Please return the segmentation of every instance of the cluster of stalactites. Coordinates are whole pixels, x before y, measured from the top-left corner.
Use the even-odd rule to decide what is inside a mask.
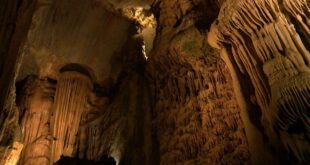
[[[53,143],[53,159],[55,163],[60,157],[62,155],[71,157],[73,153],[76,137],[81,119],[83,113],[86,108],[85,106],[87,102],[87,96],[92,86],[91,80],[86,76],[77,72],[68,71],[61,73],[57,86],[54,105],[54,109],[52,117],[52,134],[55,139]]]
[[[300,122],[302,131],[298,133],[298,138],[292,136],[282,141],[288,150],[293,150],[294,154],[299,160],[303,160],[305,154],[310,152],[308,147],[300,147],[309,145],[309,139],[306,138],[310,131],[309,115],[308,111],[310,106],[309,102],[310,98],[309,92],[310,88],[310,54],[306,47],[309,37],[309,19],[310,11],[306,0],[285,0],[281,1],[275,0],[227,0],[222,6],[220,14],[217,20],[212,26],[208,39],[209,43],[214,47],[221,49],[222,48],[229,50],[233,60],[241,74],[248,74],[254,87],[257,101],[262,110],[262,120],[269,136],[273,139],[276,131],[278,133],[282,131],[292,134],[295,130],[289,129]]]

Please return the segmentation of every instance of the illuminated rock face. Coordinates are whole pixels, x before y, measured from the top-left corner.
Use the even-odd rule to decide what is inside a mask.
[[[72,71],[66,71],[61,73],[60,77],[57,83],[54,106],[52,114],[52,121],[51,119],[52,128],[51,129],[52,135],[55,139],[52,146],[53,158],[54,162],[60,159],[61,155],[72,157],[74,148],[76,137],[81,119],[81,117],[85,110],[87,101],[87,97],[92,87],[92,84],[90,78],[78,72]]]
[[[32,76],[27,78],[26,82],[23,87],[21,94],[21,98],[19,98],[19,105],[21,112],[24,112],[23,117],[21,121],[21,125],[23,136],[23,141],[24,147],[21,158],[20,164],[31,164],[35,165],[50,164],[50,159],[52,143],[53,138],[50,133],[50,118],[52,110],[53,100],[55,92],[55,84],[47,80],[49,79],[38,79]]]
[[[91,90],[92,84],[87,76],[75,71],[67,71],[60,74],[60,79],[56,82],[52,83],[45,79],[39,79],[33,76],[28,77],[23,84],[23,88],[18,94],[18,106],[20,110],[22,118],[21,126],[24,138],[22,143],[25,144],[19,164],[36,164],[45,165],[57,162],[61,156],[98,161],[101,161],[104,155],[113,156],[116,161],[120,163],[145,164],[152,164],[151,122],[148,87],[141,74],[131,71],[123,77],[124,81],[121,85],[119,91],[111,103],[108,97],[98,90]],[[11,162],[12,153],[6,160]],[[18,160],[19,156],[15,154],[13,157]]]
[[[159,145],[160,159],[160,164],[221,164],[236,163],[236,164],[248,162],[250,155],[248,149],[248,145],[240,112],[240,108],[238,107],[231,83],[231,79],[228,71],[224,63],[217,58],[207,57],[202,57],[196,61],[181,61],[175,64],[170,63],[169,67],[160,69],[166,70],[157,73],[158,78],[155,83],[153,91],[155,93],[154,121]],[[172,59],[160,61],[167,64]]]
[[[18,142],[14,142],[12,145],[12,148],[7,150],[6,155],[5,153],[4,157],[1,157],[1,159],[0,163],[4,165],[16,165],[19,161],[21,152],[23,148],[23,144]]]
[[[0,126],[4,125],[0,135],[0,150],[1,164],[16,164],[21,154],[20,164],[52,164],[64,156],[76,159],[98,161],[105,155],[111,156],[120,164],[256,164],[271,163],[266,158],[256,162],[265,150],[271,160],[286,157],[291,160],[302,162],[309,161],[309,95],[310,78],[309,33],[309,9],[307,0],[155,0],[81,0],[77,2],[56,0],[39,1],[25,45],[19,47],[28,28],[19,29],[31,23],[30,18],[35,6],[33,0],[19,11],[28,11],[25,17],[19,17],[8,9],[0,16],[6,26],[0,33],[1,43],[0,65],[1,107]],[[65,65],[73,62],[91,69],[97,79],[91,79],[80,72],[73,71],[57,72]],[[17,93],[17,108],[13,106],[14,98],[13,78],[21,79],[35,73],[39,78],[28,78],[21,93]],[[253,116],[260,132],[254,127],[249,130],[251,123],[245,109],[250,112],[257,111]],[[271,156],[263,138],[266,134],[269,142],[276,148],[275,156]],[[23,49],[24,59],[19,63],[18,47]],[[142,55],[143,46],[147,47],[148,62]],[[143,28],[156,29],[156,33],[154,44],[150,44],[155,34]],[[14,147],[2,156],[9,143]],[[19,74],[14,70],[21,62],[21,70]],[[17,27],[9,26],[10,22],[20,22]],[[11,8],[15,8],[19,3],[10,1]],[[240,90],[236,90],[237,79],[241,84]],[[18,133],[18,123],[21,129],[23,137]],[[257,150],[259,145],[263,146],[263,150]],[[250,138],[258,134],[258,138]],[[212,49],[209,45],[220,50]],[[109,85],[104,84],[107,79]]]
[[[261,107],[262,114],[261,122],[270,141],[275,146],[279,145],[300,161],[306,161],[310,152],[309,137],[310,127],[309,123],[310,93],[310,74],[309,33],[309,8],[306,0],[285,0],[281,1],[273,0],[227,0],[222,6],[219,16],[213,25],[209,37],[209,43],[214,47],[227,50],[231,59],[235,65],[235,69],[242,75],[247,75],[251,83],[255,90],[255,99],[252,100]]]
[[[244,125],[241,118],[241,110],[237,103],[232,84],[232,80],[227,67],[223,61],[218,57],[219,52],[212,49],[207,43],[207,24],[216,16],[216,12],[208,13],[204,13],[204,7],[215,5],[205,1],[177,1],[163,0],[156,4],[155,12],[157,12],[158,28],[157,35],[155,39],[153,50],[150,55],[148,67],[148,73],[154,82],[151,89],[153,96],[153,116],[154,128],[158,142],[159,158],[160,156],[159,164],[247,164],[250,160],[250,156],[247,139],[245,134]]]

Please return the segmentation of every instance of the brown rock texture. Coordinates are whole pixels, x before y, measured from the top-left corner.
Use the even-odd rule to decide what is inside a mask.
[[[32,17],[36,4],[35,0],[12,1],[8,0],[1,0],[0,15],[0,20],[1,24],[0,29],[0,85],[0,127],[1,131],[0,136],[0,141],[1,145],[12,145],[12,137],[9,132],[11,131],[12,126],[10,122],[14,118],[14,114],[16,114],[14,106],[15,94],[15,77],[17,76],[18,68],[21,59],[21,55],[19,52],[22,48],[23,43],[26,38],[30,25]]]
[[[127,42],[127,49],[123,49],[125,55],[120,57],[120,67],[122,67],[120,75],[117,81],[119,83],[114,86],[114,94],[109,97],[99,91],[94,90],[89,99],[88,106],[88,112],[83,115],[80,128],[79,127],[78,144],[75,150],[79,158],[85,158],[89,160],[99,160],[104,155],[110,155],[120,164],[152,164],[153,160],[152,153],[151,128],[151,115],[149,90],[144,73],[145,60],[142,54],[141,45],[136,43],[141,43],[141,40],[133,38],[129,38]]]
[[[250,156],[243,123],[241,119],[240,109],[236,101],[232,85],[232,80],[225,64],[218,56],[219,53],[213,50],[207,43],[207,26],[217,13],[206,13],[203,7],[214,4],[203,1],[168,1],[163,0],[156,4],[153,10],[157,12],[158,27],[153,50],[150,55],[148,67],[147,71],[154,82],[151,89],[152,93],[153,121],[154,130],[158,143],[160,164],[249,164]]]
[[[109,102],[109,98],[105,96],[98,96],[98,93],[91,93],[90,96],[87,107],[88,107],[82,116],[81,121],[78,132],[75,149],[75,153],[80,159],[95,160],[100,160],[103,155],[109,155],[111,146],[113,142],[113,138],[116,135],[117,127],[113,124],[118,120],[111,115],[113,112],[108,109]]]
[[[285,0],[281,1],[275,0],[227,0],[222,6],[219,16],[212,26],[209,38],[209,43],[214,47],[227,50],[237,70],[241,76],[246,75],[250,81],[250,85],[254,87],[255,91],[252,101],[260,106],[262,113],[261,122],[270,141],[274,146],[281,147],[296,157],[298,161],[304,161],[309,160],[308,157],[310,149],[309,142],[309,126],[310,74],[309,61],[310,63],[309,44],[309,9],[307,0]]]
[[[107,12],[94,4],[96,9],[88,14],[97,15],[97,19],[88,17],[84,19],[74,20],[79,12],[68,8],[68,3],[46,1],[46,4],[40,1],[41,5],[36,12],[25,49],[25,57],[19,79],[30,73],[38,74],[39,79],[46,76],[56,80],[56,94],[52,94],[53,100],[49,102],[41,98],[44,93],[40,92],[42,84],[37,80],[27,83],[24,92],[17,94],[23,98],[18,105],[23,121],[21,125],[24,129],[23,134],[25,136],[24,143],[26,147],[23,152],[23,156],[20,163],[47,164],[57,162],[62,156],[98,161],[106,155],[111,156],[122,164],[152,164],[151,153],[151,125],[148,88],[143,72],[145,63],[142,48],[142,41],[140,37],[135,37],[137,30],[130,22],[109,13],[106,15],[111,18],[112,26],[114,21],[118,22],[121,29],[125,29],[119,36],[120,43],[108,43],[123,48],[118,51],[122,54],[116,53],[109,49],[104,50],[99,46],[95,46],[97,53],[91,52],[87,59],[99,56],[105,58],[113,54],[110,60],[103,60],[113,67],[113,76],[108,78],[109,72],[98,68],[87,61],[83,61],[84,55],[83,51],[88,50],[95,45],[82,45],[80,55],[74,55],[78,61],[70,59],[73,51],[66,55],[63,49],[56,49],[57,45],[61,47],[65,46],[55,42],[55,38],[44,35],[46,31],[41,26],[46,26],[56,33],[56,37],[61,37],[65,40],[72,40],[76,38],[80,38],[89,32],[103,34],[98,38],[85,38],[101,44],[102,39],[107,40],[102,30],[98,26],[98,18]],[[46,13],[54,12],[57,17],[63,13],[58,11],[67,11],[70,16],[59,19],[55,22],[49,19],[42,19]],[[72,22],[85,28],[81,33],[78,26],[73,29],[74,36],[62,35],[65,31],[71,31],[63,24]],[[60,67],[68,62],[71,67],[76,64],[71,62],[78,62],[79,69],[64,72]],[[42,146],[40,152],[31,152],[44,144],[42,138],[48,137],[47,148]],[[51,102],[52,109],[48,114],[41,114],[36,111],[47,111],[49,104]],[[74,43],[63,41],[69,45],[65,50],[76,48]],[[86,24],[95,21],[94,26],[86,28]],[[88,71],[87,76],[83,75],[80,67]],[[124,38],[128,40],[124,46],[122,42],[123,38],[122,34],[126,34]],[[111,26],[105,22],[99,22],[100,26]],[[87,5],[82,7],[78,5],[75,7],[88,8],[89,2],[84,1]],[[90,60],[105,67],[99,60]],[[39,66],[38,70],[34,71],[30,68]],[[37,13],[45,13],[40,18]],[[98,75],[96,71],[107,74]],[[58,54],[46,53],[47,50]],[[65,58],[69,59],[61,61]],[[33,88],[31,92],[29,88]]]
[[[310,87],[309,19],[310,13],[308,0],[66,0],[20,0],[14,1],[0,0],[0,19],[1,23],[0,34],[0,164],[29,164],[38,165],[76,163],[101,163],[105,161],[113,163],[111,156],[119,165],[134,164],[170,164],[258,164],[269,163],[306,164],[310,159],[309,129]]]
[[[65,71],[61,73],[60,78],[57,83],[54,107],[51,120],[52,124],[52,136],[56,139],[53,142],[52,150],[53,154],[53,161],[55,162],[60,159],[61,155],[70,157],[73,156],[73,152],[76,140],[76,136],[80,123],[82,114],[84,113],[89,93],[92,89],[92,83],[89,77],[78,72],[74,71]]]
[[[50,120],[52,111],[52,107],[54,100],[55,88],[55,83],[46,78],[44,79],[39,79],[33,76],[29,76],[25,81],[21,90],[18,100],[18,106],[22,115],[21,123],[21,127],[23,135],[23,141],[24,147],[21,158],[18,164],[29,164],[36,165],[48,164],[52,163],[50,158],[53,139],[51,135],[50,128]]]
[[[14,165],[18,163],[20,156],[20,154],[23,148],[23,144],[19,142],[15,142],[13,143],[11,148],[7,148],[6,153],[2,158],[1,156],[1,160],[0,163],[4,165]]]
[[[102,6],[95,3],[95,0],[45,0],[39,1],[38,6],[34,13],[31,28],[25,44],[24,57],[22,63],[20,72],[18,76],[18,80],[23,79],[27,75],[31,74],[58,79],[58,71],[67,64],[72,63],[77,63],[89,68],[94,72],[92,73],[97,79],[99,84],[107,78],[114,76],[112,71],[113,67],[113,60],[121,51],[123,45],[126,41],[128,33],[128,29],[133,25],[126,19],[109,12]]]
[[[81,123],[77,139],[77,144],[75,150],[76,154],[81,159],[94,160],[99,161],[103,155],[111,155],[119,164],[151,164],[152,160],[151,153],[152,152],[151,145],[151,126],[149,101],[148,90],[143,78],[138,74],[132,73],[125,77],[124,78],[124,82],[121,84],[116,96],[109,103],[106,97],[100,97],[96,96],[95,102],[91,102],[89,106],[91,110],[82,117]],[[101,107],[99,109],[95,107]]]

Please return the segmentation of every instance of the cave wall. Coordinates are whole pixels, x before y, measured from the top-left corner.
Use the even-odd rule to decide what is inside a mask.
[[[111,107],[114,111],[118,110],[121,114],[116,117],[120,119],[117,123],[119,127],[116,138],[112,145],[112,151],[111,155],[118,159],[120,164],[153,164],[154,159],[155,159],[152,155],[151,122],[151,111],[150,107],[148,86],[145,80],[144,76],[136,73],[132,73],[127,76],[122,84],[121,84],[119,93]]]
[[[122,49],[120,55],[114,57],[116,83],[113,78],[107,79],[105,83],[100,84],[93,78],[88,69],[79,64],[70,64],[60,69],[58,79],[54,80],[49,77],[42,77],[42,75],[30,76],[17,84],[18,88],[17,93],[17,106],[20,113],[24,150],[21,155],[20,164],[45,164],[56,163],[63,157],[78,158],[82,160],[101,161],[104,156],[112,157],[120,164],[152,164],[151,113],[149,99],[149,91],[147,82],[144,74],[145,58],[143,54],[142,39],[133,35],[138,30],[132,27],[128,34],[127,40]]]
[[[303,0],[285,0],[281,1],[273,0],[266,1],[262,0],[245,0],[241,1],[227,0],[222,6],[219,16],[212,26],[208,41],[214,47],[227,51],[229,60],[234,66],[234,70],[237,72],[240,82],[253,89],[245,92],[246,97],[252,98],[250,102],[259,106],[262,116],[260,121],[268,138],[268,143],[272,145],[282,160],[288,159],[289,162],[307,162],[309,153],[309,93],[309,11],[308,2]],[[244,91],[248,89],[241,89]]]
[[[1,145],[8,145],[12,143],[12,139],[13,133],[9,130],[12,125],[10,121],[14,120],[16,112],[14,112],[14,89],[15,79],[21,57],[20,51],[22,50],[22,44],[26,38],[32,17],[34,11],[36,6],[36,0],[24,0],[18,1],[2,0],[0,10],[1,11],[0,16],[1,25],[0,30],[0,87],[0,107],[1,111],[0,118],[0,129],[1,127],[0,139]]]
[[[153,126],[156,133],[160,160],[159,164],[242,164],[250,162],[249,145],[246,136],[244,124],[241,115],[241,109],[238,105],[232,84],[232,79],[228,69],[224,62],[218,57],[219,53],[210,47],[207,42],[207,37],[208,27],[216,16],[217,4],[210,3],[209,1],[167,1],[163,0],[153,5],[153,10],[157,19],[157,34],[155,40],[153,49],[150,55],[147,71],[152,81],[151,85],[152,97]],[[210,12],[205,10],[207,6],[213,6],[214,11]]]
[[[22,80],[32,74],[37,75],[39,80],[46,77],[57,81],[56,88],[65,87],[59,70],[70,63],[79,65],[88,71],[92,80],[91,90],[87,93],[87,103],[76,107],[76,103],[72,99],[78,91],[72,92],[67,89],[61,94],[52,95],[55,101],[49,115],[47,134],[52,145],[48,144],[49,148],[47,152],[31,153],[32,146],[40,146],[40,142],[36,141],[38,135],[33,135],[31,130],[22,134],[29,135],[31,140],[27,139],[23,141],[27,147],[22,153],[21,164],[27,163],[27,159],[31,156],[30,162],[44,163],[40,159],[48,158],[51,163],[58,161],[61,156],[66,156],[97,161],[101,160],[103,155],[114,156],[123,164],[138,164],[134,162],[144,162],[148,165],[151,161],[150,150],[150,124],[141,124],[147,123],[149,112],[147,87],[142,77],[144,72],[136,73],[135,67],[144,61],[141,39],[135,37],[136,31],[134,23],[127,18],[122,18],[119,13],[112,13],[97,1],[41,1],[34,14],[28,37],[24,47],[21,69],[17,79]],[[39,118],[27,119],[27,114],[32,114],[32,109],[28,108],[21,118],[27,122],[23,123],[29,128],[38,122]],[[67,139],[67,130],[71,130],[71,138]],[[78,110],[81,116],[73,120]],[[22,105],[28,102],[26,98],[21,104]],[[125,156],[124,152],[133,153]],[[125,86],[132,83],[130,87]],[[20,112],[23,108],[19,106]],[[140,91],[139,87],[144,87]],[[63,143],[66,147],[61,147]],[[72,109],[67,111],[68,107]],[[71,83],[74,85],[75,80]]]
[[[50,130],[51,116],[52,112],[52,108],[54,101],[54,97],[56,89],[56,82],[50,79],[46,78],[39,79],[37,76],[28,76],[23,82],[19,82],[18,87],[17,99],[16,103],[19,108],[20,115],[20,123],[24,146],[19,163],[20,164],[51,164],[52,162],[50,157],[53,140]]]
[[[149,91],[147,83],[143,73],[139,69],[144,65],[126,69],[120,78],[122,81],[115,88],[115,96],[107,95],[100,86],[90,90],[90,86],[86,86],[89,91],[86,93],[81,90],[75,91],[77,85],[71,85],[69,89],[63,88],[70,83],[63,80],[70,79],[73,83],[78,84],[76,72],[74,78],[64,75],[61,82],[47,78],[43,79],[36,76],[29,76],[23,81],[19,83],[17,103],[20,112],[22,137],[22,141],[24,148],[21,154],[20,164],[45,164],[56,163],[62,157],[78,158],[82,160],[102,161],[105,155],[113,158],[118,164],[153,164],[153,159],[152,155],[151,112],[149,98]],[[84,101],[76,100],[84,96]],[[75,117],[80,114],[80,118]],[[82,85],[77,88],[81,89]],[[62,108],[65,105],[66,109]]]
[[[141,39],[129,35],[120,57],[119,62],[120,72],[117,83],[113,88],[112,95],[109,96],[104,109],[97,105],[102,99],[99,92],[92,100],[90,104],[91,109],[96,110],[83,117],[78,137],[80,145],[75,148],[80,158],[86,158],[92,160],[100,160],[102,155],[110,155],[120,164],[153,164],[154,157],[153,157],[151,133],[151,113],[149,87],[147,80],[144,74],[145,60],[142,51]]]
[[[48,164],[59,159],[60,155],[55,159],[51,159],[53,144],[58,140],[64,142],[66,138],[60,138],[52,133],[51,128],[63,129],[58,119],[51,120],[52,113],[61,113],[55,111],[55,90],[59,82],[59,69],[69,63],[79,63],[92,73],[92,88],[87,94],[86,103],[79,106],[79,118],[72,125],[74,138],[70,140],[70,157],[98,161],[104,156],[112,156],[119,164],[259,164],[272,162],[277,163],[304,163],[309,161],[309,53],[309,3],[305,0],[240,0],[229,0],[207,1],[200,0],[114,1],[62,1],[39,1],[35,15],[31,21],[32,14],[35,8],[35,1],[4,2],[1,18],[5,26],[1,26],[1,76],[0,80],[1,92],[0,106],[5,106],[1,110],[0,126],[5,125],[1,129],[1,153],[7,153],[1,163],[17,163],[21,151],[20,164]],[[143,55],[143,40],[134,28],[143,26],[133,18],[124,18],[122,9],[135,10],[137,6],[146,9],[150,8],[157,20],[156,37],[147,62]],[[17,80],[26,79],[17,98],[17,107],[13,105],[15,92],[13,84],[20,64],[22,68]],[[32,23],[26,43],[22,44]],[[114,29],[121,33],[113,33]],[[20,56],[25,56],[21,62]],[[71,115],[65,115],[66,120]],[[9,143],[14,147],[8,148]],[[37,75],[31,78],[30,74]]]
[[[1,26],[0,27],[0,131],[0,164],[15,164],[19,161],[19,156],[23,148],[20,130],[18,123],[18,110],[15,106],[14,99],[15,101],[15,80],[20,63],[21,57],[21,52],[23,43],[26,38],[34,10],[35,10],[37,0],[25,0],[17,1],[1,0],[0,15]]]

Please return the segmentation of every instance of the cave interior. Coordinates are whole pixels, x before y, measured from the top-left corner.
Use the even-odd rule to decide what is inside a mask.
[[[7,165],[160,165],[203,165],[278,164],[310,164],[310,0],[304,0],[0,0],[0,165]]]

